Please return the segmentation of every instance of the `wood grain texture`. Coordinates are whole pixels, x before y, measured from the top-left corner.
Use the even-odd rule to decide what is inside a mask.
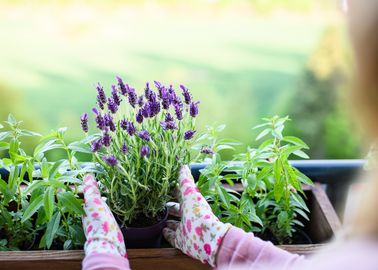
[[[65,251],[52,250],[48,251],[22,251],[0,252],[0,269],[30,270],[35,269],[52,270],[81,269],[81,263],[84,256],[84,251]],[[128,249],[130,263],[133,270],[147,270],[156,268],[165,269],[185,270],[196,269],[203,270],[211,268],[185,255],[179,250],[171,248],[162,248],[158,249]],[[306,230],[310,233],[311,237],[320,242],[325,242],[329,240],[340,227],[340,222],[335,212],[324,191],[320,185],[317,184],[313,187],[304,187],[305,191],[308,197],[308,205],[311,211],[310,222],[308,222]],[[279,247],[290,252],[307,256],[315,253],[325,245],[322,244],[314,244],[310,245],[281,245]],[[240,188],[236,185],[235,189]]]

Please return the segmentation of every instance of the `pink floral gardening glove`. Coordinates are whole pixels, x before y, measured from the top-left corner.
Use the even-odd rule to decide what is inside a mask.
[[[232,225],[221,223],[213,213],[209,205],[199,191],[192,177],[189,167],[185,165],[181,167],[179,178],[179,194],[180,208],[178,211],[178,205],[172,204],[169,205],[170,214],[175,215],[181,214],[181,222],[171,220],[167,221],[167,228],[162,229],[164,236],[171,245],[181,250],[187,255],[206,263],[214,267],[218,250],[222,242],[224,236]]]
[[[97,183],[93,176],[88,174],[84,178],[84,200],[85,204],[84,209],[86,214],[83,218],[83,226],[86,238],[86,242],[84,248],[86,256],[97,253],[104,253],[118,255],[122,257],[127,257],[126,249],[123,236],[117,223],[107,204],[101,198]]]

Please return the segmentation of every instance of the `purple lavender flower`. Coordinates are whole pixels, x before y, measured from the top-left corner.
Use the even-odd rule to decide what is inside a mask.
[[[149,86],[149,84],[150,83],[146,82],[146,86],[144,92],[145,90],[145,96],[147,100],[150,100],[152,92]]]
[[[151,113],[151,109],[148,101],[147,103],[145,103],[142,109],[141,109],[143,117],[146,118],[150,117],[152,115]]]
[[[125,84],[123,82],[122,77],[121,79],[118,75],[116,78],[117,79],[119,88],[122,95],[126,96],[127,94],[127,90]]]
[[[118,107],[121,103],[121,101],[119,96],[117,92],[117,89],[115,85],[112,85],[112,97],[115,103]]]
[[[162,98],[162,89],[165,88],[160,82],[156,81],[154,81],[154,84],[158,91],[158,97],[161,98]]]
[[[174,120],[170,121],[162,121],[160,124],[164,130],[172,130],[177,129],[177,126]]]
[[[136,120],[138,123],[142,123],[144,119],[142,112],[142,109],[139,109],[137,115],[136,116]]]
[[[203,146],[200,151],[201,153],[205,154],[210,155],[214,154],[213,150],[208,146]]]
[[[175,106],[180,106],[178,107],[183,108],[183,103],[180,97],[178,96],[174,96],[172,100],[172,102],[174,105]]]
[[[109,127],[109,128],[113,133],[116,129],[115,125],[113,121],[113,117],[108,113],[104,115],[104,118],[105,126]]]
[[[128,152],[128,145],[127,147],[126,143],[123,143],[120,150],[121,150],[121,151],[125,156]]]
[[[127,120],[126,119],[122,119],[120,122],[120,127],[124,130],[128,129],[127,128]]]
[[[141,97],[140,95],[137,102],[139,107],[143,107],[144,103],[144,98],[142,94]]]
[[[138,98],[134,88],[129,88],[128,95],[128,100],[130,104],[134,109],[135,107],[136,102],[137,104],[137,98]]]
[[[161,96],[163,109],[168,110],[171,103],[171,99],[169,94],[165,88],[164,86],[161,91]]]
[[[178,120],[182,120],[183,119],[183,115],[181,107],[177,104],[174,105],[174,106],[176,117]]]
[[[195,102],[190,103],[190,114],[194,119],[198,114],[198,107],[199,101]]]
[[[160,103],[155,100],[152,100],[149,105],[150,109],[151,117],[155,116],[156,115],[160,112],[161,106],[160,108]]]
[[[106,130],[105,133],[102,138],[102,142],[101,140],[102,144],[106,147],[109,147],[112,139],[108,132],[108,130]]]
[[[132,136],[136,133],[136,129],[133,122],[129,121],[127,123],[127,127],[126,129],[129,135]]]
[[[102,145],[101,139],[97,140],[96,140],[92,142],[91,147],[92,152],[96,152],[99,151]]]
[[[184,138],[185,140],[189,140],[192,139],[196,131],[190,130],[186,131],[184,134]]]
[[[103,88],[100,84],[99,82],[96,87],[98,93],[97,98],[98,102],[102,104],[102,105],[106,104],[106,96]]]
[[[96,108],[93,108],[92,110],[96,115],[96,116],[95,120],[97,125],[95,126],[101,130],[104,130],[105,128],[105,123],[104,119],[101,114],[101,112],[100,114]]]
[[[106,156],[102,157],[102,158],[108,165],[112,167],[116,166],[118,162],[117,158],[113,155],[109,155],[111,156]]]
[[[80,119],[81,121],[81,126],[84,132],[87,133],[88,133],[88,115],[87,113],[83,113]]]
[[[125,120],[127,119],[122,119],[124,120],[121,120],[120,125],[122,129],[127,131],[130,136],[132,136],[136,133],[136,129],[133,122],[129,121]]]
[[[108,98],[108,109],[114,114],[116,113],[118,109],[118,105],[116,103],[112,98]]]
[[[170,113],[168,112],[165,117],[165,121],[167,122],[174,121],[174,119]]]
[[[140,150],[140,153],[141,157],[145,157],[149,155],[150,151],[150,150],[149,146],[145,145],[143,145]]]
[[[192,98],[190,93],[188,89],[189,88],[187,88],[183,85],[181,83],[180,88],[182,89],[185,102],[185,103],[189,105],[191,102],[191,98]]]
[[[146,141],[150,141],[150,136],[149,132],[145,130],[141,130],[138,134],[140,138]]]

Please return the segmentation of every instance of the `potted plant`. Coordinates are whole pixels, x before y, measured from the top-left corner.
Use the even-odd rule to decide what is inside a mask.
[[[288,117],[282,118],[276,116],[268,119],[264,119],[264,123],[255,128],[263,128],[256,140],[269,136],[258,148],[248,147],[246,152],[235,155],[233,163],[222,161],[219,152],[225,149],[232,149],[235,143],[231,141],[217,140],[217,132],[221,131],[224,127],[213,128],[209,127],[207,132],[202,137],[207,146],[202,146],[202,152],[212,158],[204,157],[208,164],[201,172],[198,183],[199,189],[209,202],[215,214],[224,222],[228,222],[249,232],[253,232],[262,238],[278,244],[312,244],[310,237],[302,229],[305,221],[309,220],[309,209],[305,202],[306,196],[301,185],[313,186],[312,181],[289,163],[289,158],[293,155],[303,158],[309,158],[302,150],[309,148],[304,142],[295,136],[283,136],[284,125],[289,119]],[[237,182],[239,187],[234,188]]]
[[[21,121],[18,121],[10,114],[6,123],[9,128],[0,132],[0,150],[5,151],[6,155],[0,161],[0,167],[7,172],[7,177],[0,180],[0,251],[10,250],[57,249],[70,249],[81,248],[85,240],[81,224],[81,216],[84,212],[81,205],[82,201],[78,196],[79,191],[78,186],[81,182],[80,175],[91,170],[91,167],[81,168],[75,156],[78,150],[84,151],[83,145],[75,142],[69,145],[64,141],[65,127],[42,138],[40,142],[34,149],[33,154],[28,154],[22,147],[21,138],[26,137],[30,139],[42,137],[40,134],[21,128]],[[54,149],[66,154],[66,157],[57,161],[49,161],[45,154]],[[1,129],[5,128],[0,124]]]
[[[107,95],[101,85],[97,84],[97,106],[93,110],[96,126],[100,133],[91,136],[89,140],[93,153],[94,161],[100,165],[103,173],[97,175],[103,195],[107,198],[107,203],[118,220],[125,237],[127,247],[159,247],[161,238],[161,232],[165,225],[168,213],[165,204],[173,198],[173,192],[177,183],[178,172],[181,164],[188,164],[191,160],[190,155],[191,141],[195,133],[195,119],[198,113],[198,102],[193,101],[189,90],[184,86],[180,84],[181,97],[174,89],[172,85],[167,86],[155,81],[153,90],[147,82],[142,96],[138,95],[135,89],[124,83],[122,79],[117,76],[117,85],[112,85],[111,93]],[[85,112],[81,119],[84,132],[88,134],[88,116]]]

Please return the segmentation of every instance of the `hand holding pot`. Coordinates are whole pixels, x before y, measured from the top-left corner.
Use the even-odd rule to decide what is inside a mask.
[[[84,209],[86,214],[83,218],[83,226],[86,238],[86,242],[84,248],[86,256],[97,253],[103,253],[112,254],[124,257],[127,257],[124,239],[119,227],[114,217],[106,203],[101,198],[97,183],[92,175],[85,175],[84,180],[84,198],[85,204]]]
[[[174,205],[169,208],[171,214],[176,215],[181,215],[181,221],[167,221],[167,227],[163,231],[164,237],[175,247],[181,250],[186,254],[205,263],[215,266],[216,256],[224,236],[232,225],[221,223],[213,213],[209,205],[199,191],[194,181],[188,166],[182,166],[179,175],[179,195],[180,207],[179,211]]]

